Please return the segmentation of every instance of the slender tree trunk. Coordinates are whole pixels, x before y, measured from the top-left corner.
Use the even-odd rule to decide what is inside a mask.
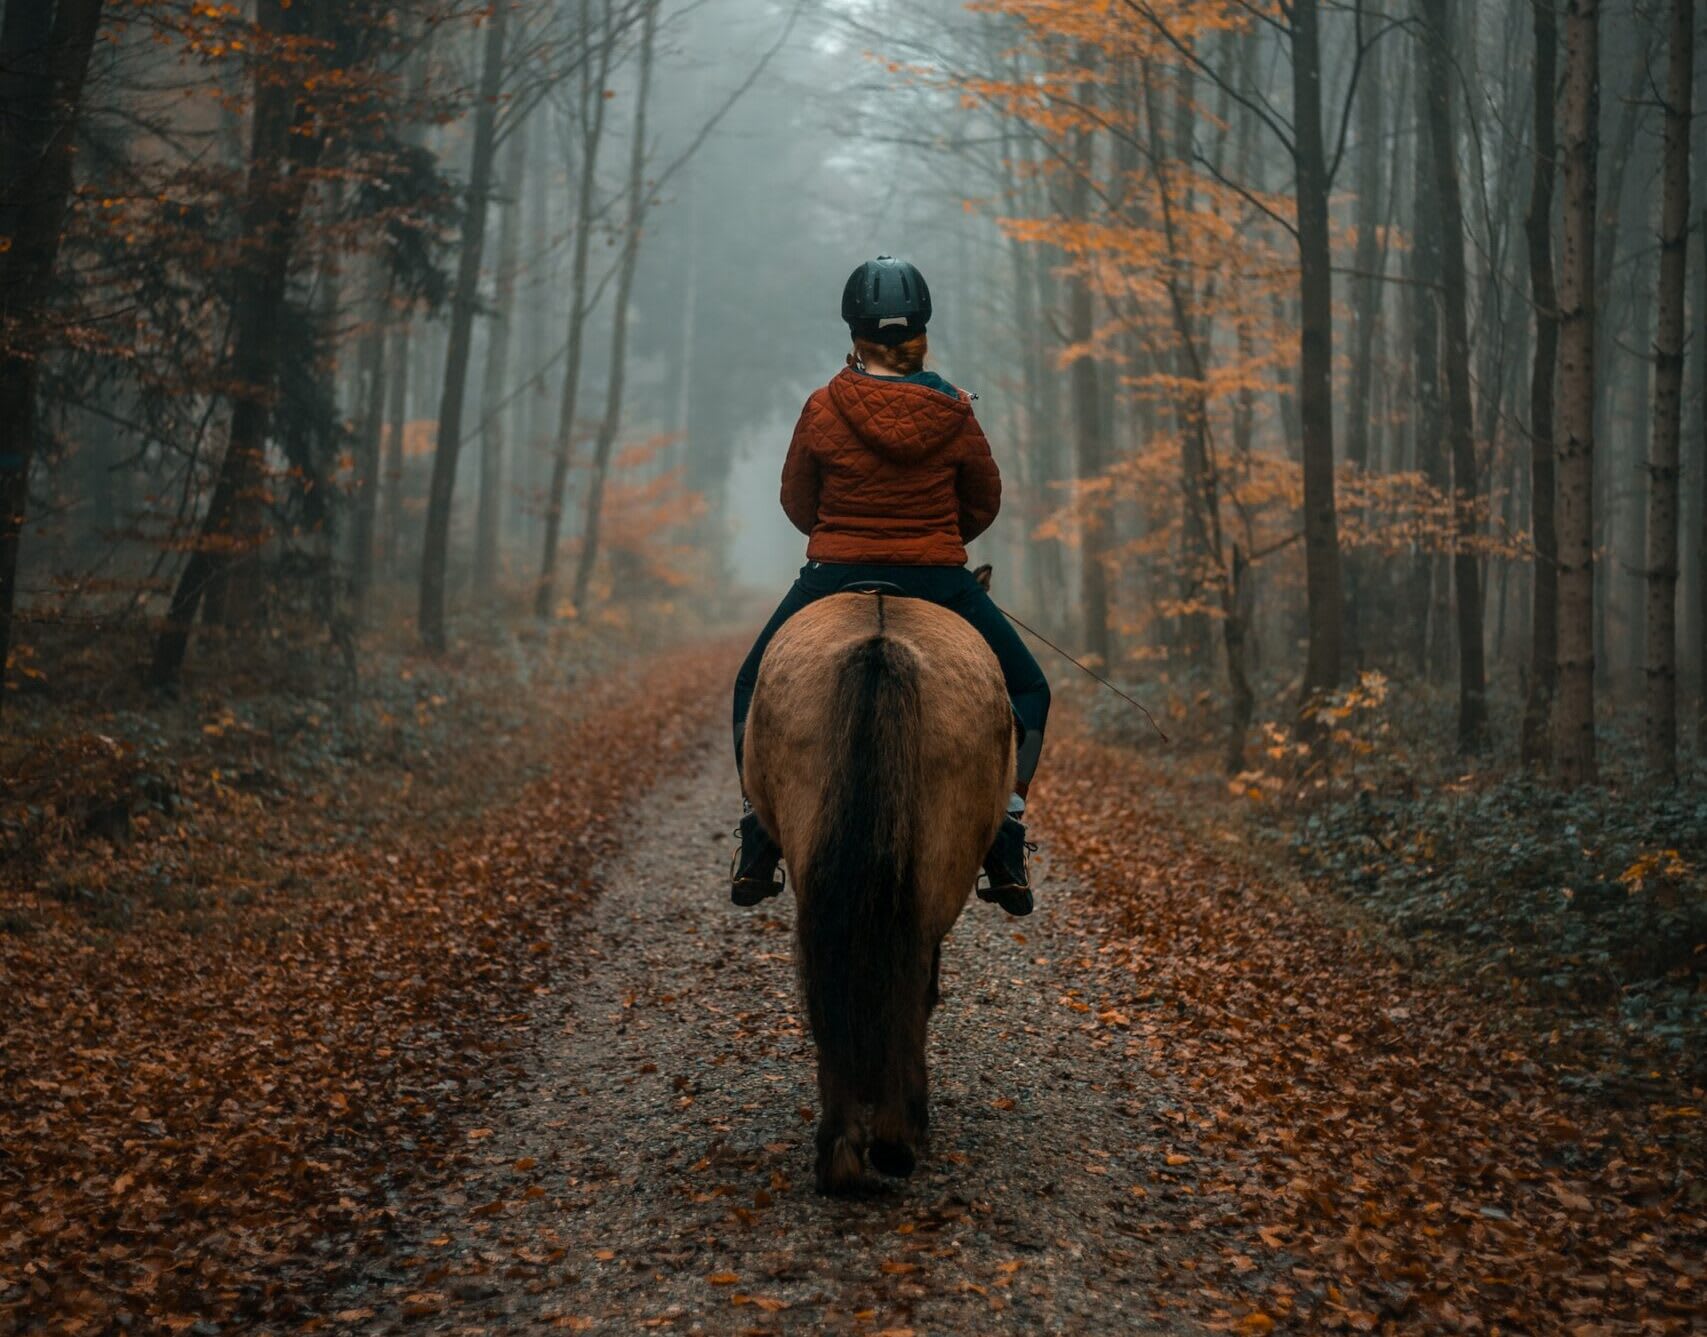
[[[1554,716],[1554,757],[1558,776],[1567,786],[1592,782],[1598,777],[1595,740],[1593,496],[1595,361],[1595,273],[1596,172],[1599,83],[1599,0],[1567,0],[1560,121],[1564,195],[1558,297],[1560,321],[1556,419],[1557,432],[1558,674]]]
[[[1707,754],[1707,475],[1698,482],[1702,498],[1698,521],[1700,528],[1697,537],[1696,561],[1697,640],[1696,649],[1698,682],[1696,740],[1698,753]],[[1698,472],[1707,473],[1707,426],[1707,208],[1703,208],[1700,219],[1700,234],[1703,252],[1700,278],[1698,284],[1697,338],[1700,351],[1698,365],[1698,388],[1703,400],[1699,415],[1700,449]]]
[[[1307,735],[1317,731],[1310,717],[1313,706],[1339,686],[1342,671],[1343,599],[1335,491],[1332,402],[1332,299],[1327,166],[1323,145],[1318,0],[1293,0],[1291,32],[1296,205],[1300,262],[1300,397],[1304,493],[1303,497],[1309,645],[1300,704],[1300,720]]]
[[[1555,525],[1554,376],[1558,345],[1558,318],[1552,256],[1552,205],[1556,154],[1555,97],[1557,50],[1556,0],[1532,0],[1535,51],[1534,76],[1534,154],[1525,229],[1528,249],[1530,292],[1535,314],[1536,335],[1530,397],[1531,508],[1534,550],[1530,664],[1521,736],[1521,756],[1527,766],[1551,764],[1551,711],[1557,677],[1557,555]]]
[[[284,301],[305,186],[304,173],[317,138],[292,134],[297,89],[257,69],[251,130],[251,155],[243,211],[244,254],[250,258],[238,274],[235,285],[231,371],[233,405],[226,446],[198,537],[180,574],[154,652],[149,678],[156,686],[172,688],[179,678],[196,612],[211,583],[221,578],[240,557],[251,557],[259,542],[243,512],[260,479],[277,375],[278,313]],[[277,36],[305,31],[305,10],[289,8],[288,0],[258,0],[256,15],[261,30]]]
[[[26,521],[29,476],[36,449],[37,378],[45,317],[58,258],[75,163],[75,121],[102,11],[102,0],[13,0],[6,4],[0,40],[0,234],[8,243],[0,253],[0,404],[0,705],[4,702],[22,533]]]
[[[1614,283],[1624,231],[1625,184],[1631,162],[1645,147],[1637,133],[1645,98],[1632,96],[1617,99],[1619,114],[1607,154],[1598,153],[1599,112],[1596,121],[1595,283],[1593,309],[1595,316],[1594,364],[1600,383],[1594,398],[1592,439],[1595,443],[1595,491],[1600,500],[1594,511],[1593,547],[1608,558],[1594,566],[1593,633],[1594,670],[1597,688],[1609,688],[1614,664],[1608,641],[1609,619],[1623,604],[1614,594],[1621,582],[1614,579],[1620,535],[1620,486],[1615,470],[1620,454],[1612,427],[1615,412],[1627,406],[1618,374],[1621,350],[1614,336],[1632,299],[1634,283]],[[1648,86],[1646,42],[1637,44],[1626,88]],[[1646,359],[1641,357],[1642,371],[1646,374]],[[1605,180],[1599,179],[1604,164]]]
[[[423,645],[434,654],[446,649],[445,608],[450,528],[456,471],[460,449],[468,367],[491,184],[498,98],[501,88],[505,34],[510,6],[499,2],[488,22],[475,122],[470,180],[466,198],[461,250],[455,286],[422,555],[418,626]]]
[[[1111,645],[1106,557],[1109,516],[1093,513],[1082,503],[1078,508],[1082,539],[1080,598],[1085,650],[1106,669],[1111,663]],[[1082,351],[1071,365],[1070,374],[1078,479],[1082,485],[1101,476],[1107,464],[1099,370],[1094,356]],[[1074,179],[1069,194],[1069,215],[1079,223],[1089,218],[1095,137],[1086,129],[1074,133]],[[1076,272],[1069,278],[1068,337],[1074,344],[1087,344],[1094,336],[1094,297],[1088,276]],[[1089,84],[1081,86],[1080,98],[1088,102],[1095,96]],[[1082,57],[1088,64],[1095,57],[1088,49]]]
[[[500,189],[503,194],[494,297],[481,402],[482,430],[474,564],[474,589],[482,599],[490,595],[496,584],[505,471],[505,410],[502,406],[507,381],[521,230],[521,197],[525,188],[527,129],[525,122],[513,129]]]
[[[1676,593],[1678,573],[1678,498],[1684,338],[1684,301],[1689,195],[1689,139],[1693,75],[1693,0],[1671,0],[1664,134],[1663,187],[1653,391],[1653,442],[1649,462],[1650,482],[1647,545],[1646,674],[1647,678],[1646,752],[1648,765],[1655,777],[1669,783],[1675,780],[1677,715]]]
[[[1353,287],[1354,348],[1347,419],[1346,462],[1361,473],[1370,469],[1375,336],[1383,285],[1377,276],[1383,257],[1380,236],[1382,165],[1388,155],[1383,152],[1383,103],[1390,93],[1382,81],[1382,47],[1378,44],[1369,52],[1358,92],[1356,245],[1354,265],[1358,272]],[[1354,549],[1345,554],[1345,648],[1347,660],[1355,667],[1362,663],[1368,652],[1363,622],[1366,578],[1364,555]]]
[[[360,424],[356,447],[355,491],[350,582],[353,614],[358,627],[365,621],[374,567],[376,522],[385,410],[387,360],[386,352],[390,289],[388,277],[380,272],[382,264],[374,264],[372,278],[376,288],[358,354],[358,382],[360,386]]]
[[[628,342],[628,313],[646,209],[650,201],[644,180],[646,119],[653,69],[653,50],[659,0],[645,0],[637,98],[629,166],[628,197],[624,247],[613,309],[611,355],[605,411],[595,445],[582,538],[573,587],[573,601],[578,609],[585,609],[600,545],[604,492],[614,443],[622,422]]]
[[[1041,454],[1041,470],[1046,486],[1058,484],[1069,477],[1061,403],[1061,379],[1056,370],[1056,331],[1060,328],[1056,272],[1043,248],[1033,248],[1030,272],[1036,291],[1040,335],[1035,352],[1034,421],[1039,424],[1041,440],[1034,443]],[[1045,571],[1044,586],[1051,599],[1045,623],[1064,639],[1070,637],[1074,601],[1070,595],[1069,549],[1062,541],[1045,542],[1039,559]],[[1054,487],[1048,498],[1039,498],[1058,507],[1064,502],[1060,488]]]
[[[1235,775],[1245,768],[1246,742],[1255,705],[1255,696],[1249,677],[1248,644],[1250,600],[1246,582],[1248,565],[1240,545],[1236,541],[1232,545],[1230,569],[1223,596],[1223,637],[1229,680],[1229,717],[1223,755],[1223,768],[1228,775]]]
[[[1416,285],[1412,324],[1416,464],[1437,496],[1449,496],[1451,483],[1446,406],[1442,395],[1441,302],[1446,237],[1437,190],[1426,47],[1431,38],[1418,41],[1416,60],[1423,67],[1414,85],[1416,141],[1413,163],[1413,236],[1412,277]],[[1413,607],[1423,614],[1417,618],[1413,636],[1418,668],[1430,681],[1444,675],[1446,663],[1446,625],[1450,617],[1446,563],[1433,546],[1433,536],[1425,536],[1411,574]]]
[[[389,577],[397,576],[402,529],[402,495],[404,476],[404,440],[407,421],[409,372],[411,359],[411,330],[409,318],[400,318],[390,336],[388,357],[390,366],[386,379],[388,396],[382,489],[383,505],[383,568]]]
[[[576,203],[576,222],[570,286],[566,363],[547,494],[540,575],[535,590],[534,613],[541,620],[551,617],[555,602],[555,582],[567,482],[574,450],[585,328],[588,314],[587,281],[597,164],[603,137],[605,114],[604,82],[609,69],[614,37],[612,14],[607,5],[595,79],[583,67],[579,103],[581,154]],[[592,26],[589,0],[583,0],[580,23],[584,41],[591,41]]]
[[[1616,615],[1611,656],[1601,681],[1622,671],[1622,680],[1633,684],[1643,676],[1647,594],[1648,508],[1651,486],[1647,464],[1653,429],[1652,355],[1630,358],[1632,365],[1621,380],[1616,374],[1616,362],[1608,358],[1602,382],[1617,393],[1622,403],[1611,420],[1621,430],[1596,436],[1618,460],[1604,473],[1610,476],[1608,490],[1602,494],[1608,507],[1620,510],[1623,519],[1611,526],[1617,541],[1606,546],[1606,562],[1616,573],[1608,594]],[[1631,298],[1632,321],[1627,335],[1631,349],[1653,349],[1655,312],[1652,302]],[[1652,278],[1647,266],[1632,258],[1628,283],[1633,292],[1651,288]],[[1645,694],[1638,685],[1634,693],[1645,702]]]
[[[1486,742],[1486,716],[1482,585],[1474,543],[1479,528],[1477,510],[1478,493],[1470,385],[1464,225],[1451,103],[1452,55],[1449,0],[1423,0],[1422,9],[1429,31],[1425,39],[1432,174],[1440,224],[1448,425],[1453,471],[1453,505],[1456,546],[1453,560],[1459,655],[1459,704],[1458,741],[1461,751],[1479,751]],[[1497,387],[1486,386],[1483,393],[1497,394]]]

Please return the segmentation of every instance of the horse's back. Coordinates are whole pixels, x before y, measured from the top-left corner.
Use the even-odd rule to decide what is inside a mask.
[[[870,594],[843,594],[816,601],[791,617],[766,648],[747,728],[746,776],[750,798],[794,864],[809,856],[834,778],[828,771],[838,755],[829,742],[849,727],[847,692],[837,689],[847,666],[879,640],[889,672],[911,679],[898,696],[915,711],[913,775],[892,782],[917,785],[915,839],[924,919],[939,935],[957,916],[999,822],[1013,772],[1013,716],[999,666],[984,638],[961,616],[927,601]]]

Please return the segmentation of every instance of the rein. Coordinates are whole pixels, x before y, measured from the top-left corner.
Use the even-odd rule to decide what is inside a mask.
[[[998,609],[1014,624],[1063,657],[1095,681],[1140,711],[1163,742],[1170,742],[1168,736],[1161,728],[1150,711],[1145,706],[1038,631],[1022,621],[1003,606],[997,605]]]

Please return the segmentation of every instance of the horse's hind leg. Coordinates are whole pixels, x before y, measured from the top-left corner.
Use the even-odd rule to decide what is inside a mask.
[[[901,1066],[900,1081],[877,1108],[874,1115],[870,1156],[873,1167],[884,1175],[904,1177],[913,1173],[928,1128],[927,1076],[922,1042]]]
[[[819,1194],[832,1195],[846,1193],[857,1187],[863,1178],[864,1160],[864,1138],[858,1115],[858,1107],[843,1083],[834,1076],[820,1059],[819,1080],[821,1112],[816,1135],[816,1187]]]
[[[890,1085],[874,1111],[870,1156],[873,1167],[884,1174],[900,1178],[912,1174],[927,1128],[925,1029],[935,977],[934,963],[930,979],[919,982],[925,986],[916,1000],[913,1024],[893,1039],[899,1051],[891,1068]]]
[[[927,996],[927,1012],[933,1012],[940,1000],[941,943],[939,942],[933,950],[931,970]]]

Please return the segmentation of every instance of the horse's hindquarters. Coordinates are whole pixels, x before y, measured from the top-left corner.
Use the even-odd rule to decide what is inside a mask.
[[[875,1167],[887,1173],[910,1173],[926,1125],[925,1023],[933,996],[935,949],[958,915],[1000,819],[1014,769],[1011,715],[996,660],[973,628],[952,613],[918,601],[853,595],[822,599],[785,624],[766,651],[748,721],[744,752],[748,797],[781,845],[795,884],[799,918],[798,953],[807,1009],[818,1051],[823,1114],[818,1136],[820,1190],[841,1192],[857,1179],[868,1147]]]

